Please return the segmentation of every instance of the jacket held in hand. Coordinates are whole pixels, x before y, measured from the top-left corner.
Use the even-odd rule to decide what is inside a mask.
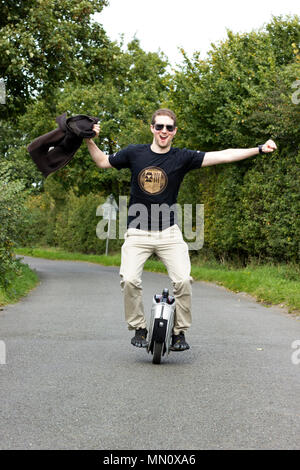
[[[95,136],[95,133],[92,129],[94,124],[98,123],[99,119],[85,115],[78,115],[68,118],[66,112],[55,119],[58,124],[58,128],[43,135],[37,138],[28,145],[27,149],[38,168],[45,177],[65,166],[73,157],[80,146],[84,138],[91,138]]]

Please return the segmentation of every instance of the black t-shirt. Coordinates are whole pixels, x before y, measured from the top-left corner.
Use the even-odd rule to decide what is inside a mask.
[[[131,145],[109,156],[109,161],[112,166],[117,169],[130,168],[131,172],[131,187],[127,226],[147,230],[162,230],[176,223],[177,218],[175,206],[180,185],[186,173],[194,169],[200,168],[202,164],[205,152],[172,147],[167,153],[156,153],[152,151],[150,144],[143,144],[139,145]]]

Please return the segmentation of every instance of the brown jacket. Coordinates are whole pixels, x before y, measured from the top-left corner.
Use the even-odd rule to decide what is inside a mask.
[[[57,117],[58,128],[43,135],[37,138],[28,145],[27,149],[38,168],[46,178],[51,173],[56,171],[69,163],[79,148],[84,138],[90,138],[95,136],[95,133],[92,129],[93,125],[97,123],[100,119],[84,115],[78,115],[68,118],[66,112]]]

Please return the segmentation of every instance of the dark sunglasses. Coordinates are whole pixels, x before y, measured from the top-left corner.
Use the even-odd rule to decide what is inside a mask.
[[[154,126],[155,130],[160,131],[161,131],[165,126],[168,132],[173,132],[175,130],[175,126],[173,125],[156,124]]]

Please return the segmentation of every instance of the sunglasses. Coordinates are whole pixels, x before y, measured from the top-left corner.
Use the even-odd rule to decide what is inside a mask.
[[[166,130],[169,132],[173,132],[175,130],[175,126],[173,125],[156,124],[154,126],[155,130],[159,131],[163,130],[164,127],[166,127]]]

